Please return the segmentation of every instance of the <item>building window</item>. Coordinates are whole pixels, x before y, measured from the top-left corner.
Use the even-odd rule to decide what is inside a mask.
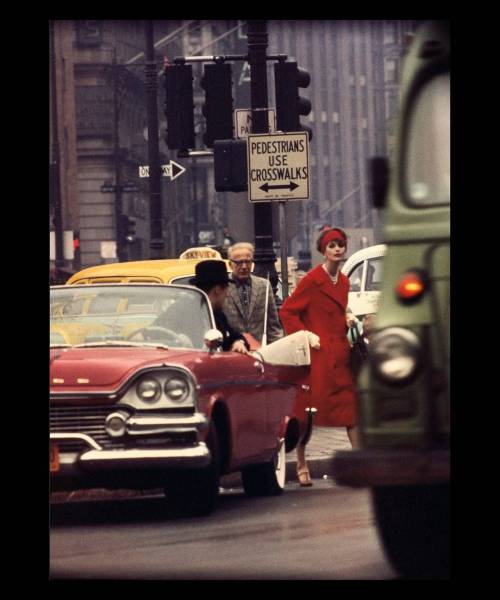
[[[351,115],[354,120],[356,118],[357,110],[357,97],[354,95],[352,95],[351,98]]]
[[[397,26],[395,22],[388,21],[384,21],[384,33],[383,44],[392,44],[396,43],[397,39]]]
[[[395,113],[397,109],[398,98],[396,93],[392,92],[385,92],[385,113],[386,119],[390,119]]]
[[[366,222],[366,226],[369,228],[373,228],[373,219],[372,210],[367,210],[366,213],[367,220]]]
[[[387,83],[397,83],[397,59],[387,59],[387,57],[384,61],[384,81]]]
[[[80,47],[94,47],[102,45],[102,22],[95,20],[83,20],[81,21],[76,21],[77,45]]]

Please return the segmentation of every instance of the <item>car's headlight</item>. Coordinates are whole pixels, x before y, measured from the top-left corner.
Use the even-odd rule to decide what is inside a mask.
[[[189,386],[188,382],[184,379],[180,377],[172,377],[165,382],[164,390],[167,397],[172,401],[179,403],[185,400],[189,393]]]
[[[150,410],[155,411],[172,408],[178,410],[192,410],[196,405],[196,382],[189,370],[177,367],[162,369],[153,369],[138,375],[136,380],[127,389],[119,401],[117,405],[129,407],[136,410]]]
[[[398,327],[391,327],[376,333],[373,337],[370,346],[371,363],[377,376],[389,383],[401,383],[405,382],[413,376],[417,370],[419,365],[420,351],[420,341],[416,334],[406,329]]]
[[[162,392],[160,383],[156,379],[152,377],[148,376],[143,378],[137,383],[136,388],[136,392],[138,397],[144,402],[149,404],[157,402],[161,397]]]

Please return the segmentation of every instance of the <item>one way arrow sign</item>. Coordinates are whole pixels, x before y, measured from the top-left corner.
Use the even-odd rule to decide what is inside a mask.
[[[163,165],[161,167],[163,176],[169,177],[172,181],[186,171],[186,168],[172,160],[170,160],[169,164]],[[149,166],[139,166],[139,177],[149,177]]]

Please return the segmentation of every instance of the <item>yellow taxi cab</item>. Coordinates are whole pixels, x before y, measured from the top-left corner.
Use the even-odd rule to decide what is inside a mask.
[[[177,259],[159,259],[103,264],[86,268],[72,275],[67,281],[67,285],[75,285],[101,283],[155,283],[178,284],[182,285],[189,284],[189,280],[195,276],[195,267],[198,262],[208,259],[217,259],[222,260],[221,254],[215,249],[208,247],[187,248]],[[229,261],[225,261],[229,272],[230,272]]]

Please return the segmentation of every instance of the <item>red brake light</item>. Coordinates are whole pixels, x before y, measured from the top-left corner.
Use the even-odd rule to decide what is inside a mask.
[[[399,299],[405,301],[416,299],[422,295],[425,290],[426,286],[424,281],[422,275],[416,272],[406,272],[399,280],[396,286],[396,293]]]

